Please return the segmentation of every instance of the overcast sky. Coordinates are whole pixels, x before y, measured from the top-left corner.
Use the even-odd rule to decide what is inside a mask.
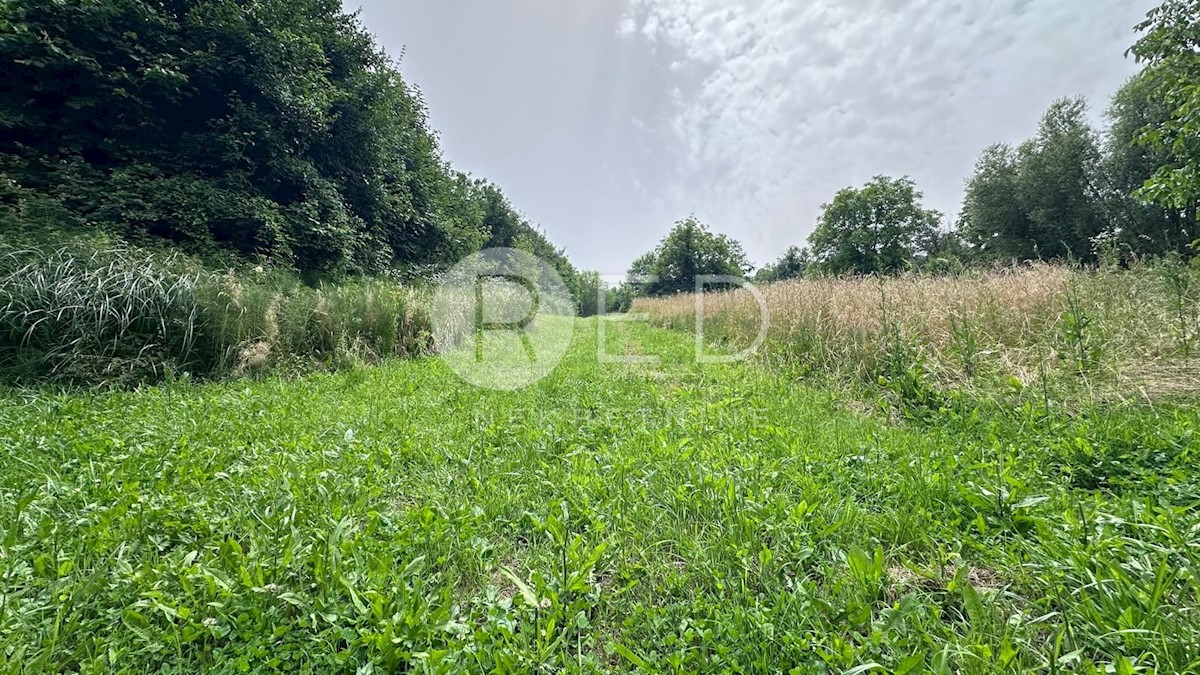
[[[862,184],[876,174],[912,175],[930,205],[955,218],[959,210],[963,183],[980,151],[994,141],[1021,141],[1032,133],[1039,116],[1056,97],[1086,95],[1099,124],[1108,99],[1136,68],[1123,54],[1134,40],[1133,27],[1155,3],[1145,0],[344,0],[394,57],[404,53],[400,69],[422,90],[446,157],[459,169],[492,180],[582,268],[620,274],[634,257],[652,248],[676,220],[691,214],[743,242],[753,262],[762,266],[811,233],[822,205],[841,187]]]

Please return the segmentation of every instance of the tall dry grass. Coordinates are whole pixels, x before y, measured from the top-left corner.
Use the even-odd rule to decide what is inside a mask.
[[[1200,274],[1179,262],[1166,260],[1123,269],[1084,270],[1060,265],[1041,264],[934,277],[915,274],[893,277],[828,278],[783,282],[759,287],[769,310],[769,329],[760,356],[774,364],[813,374],[818,373],[872,380],[914,367],[941,383],[1015,378],[1026,384],[1053,373],[1133,387],[1191,389],[1200,379],[1194,356],[1200,324],[1197,314]],[[746,289],[705,295],[704,338],[734,351],[752,343],[760,327],[758,306]],[[631,311],[645,313],[658,325],[691,330],[695,325],[696,298],[688,294],[663,298],[639,298]]]

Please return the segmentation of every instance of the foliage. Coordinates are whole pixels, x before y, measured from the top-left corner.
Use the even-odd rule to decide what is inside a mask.
[[[649,283],[650,277],[654,276],[656,261],[656,251],[649,251],[636,258],[629,266],[626,279],[626,283],[632,286],[643,286]]]
[[[498,187],[485,181],[478,181],[474,187],[481,207],[484,226],[489,235],[485,245],[489,248],[502,247],[522,250],[544,261],[554,269],[573,294],[579,312],[587,312],[586,304],[595,305],[594,294],[588,297],[584,293],[591,293],[585,286],[593,280],[579,277],[579,273],[571,263],[562,249],[553,245],[545,235],[514,208]]]
[[[823,271],[833,274],[856,274],[891,273],[905,269],[917,254],[925,253],[920,245],[930,240],[935,233],[941,216],[938,212],[920,207],[921,193],[916,190],[914,181],[907,177],[896,179],[884,176],[878,176],[860,189],[849,188],[839,191],[831,202],[825,205],[819,223],[809,239],[813,257]]]
[[[1188,226],[1194,227],[1196,220],[1196,205],[1200,198],[1200,23],[1195,19],[1200,12],[1200,3],[1196,0],[1165,0],[1162,4],[1150,11],[1146,20],[1136,28],[1143,34],[1130,51],[1144,66],[1155,96],[1167,110],[1167,115],[1149,121],[1140,141],[1148,147],[1167,154],[1169,161],[1159,167],[1143,189],[1142,195],[1163,207],[1187,209],[1189,214]]]
[[[45,256],[25,251],[7,251],[0,259],[0,357],[10,375],[24,371],[67,379],[91,377],[161,377],[165,369],[187,370],[196,344],[200,310],[198,296],[203,274],[186,268],[179,256],[160,258],[118,249],[81,259],[62,248]]]
[[[1184,254],[1195,237],[1194,211],[1189,225],[1189,209],[1166,207],[1144,201],[1140,189],[1161,169],[1173,161],[1166,149],[1139,142],[1146,127],[1161,124],[1168,118],[1168,109],[1159,97],[1150,72],[1144,71],[1129,80],[1114,96],[1108,112],[1110,125],[1107,136],[1104,170],[1108,191],[1105,208],[1124,251],[1141,256],[1150,256],[1174,253]]]
[[[514,214],[496,188],[451,170],[442,158],[419,92],[409,85],[353,15],[346,14],[337,0],[193,0],[176,2],[64,0],[60,1],[17,0],[0,5],[0,60],[7,85],[0,97],[0,213],[31,226],[59,228],[50,215],[69,218],[77,227],[104,228],[143,246],[162,238],[192,253],[209,253],[216,248],[293,267],[311,280],[361,272],[380,273],[391,267],[450,263],[482,247],[487,240],[510,242],[523,233],[534,253],[549,255],[566,275],[569,266],[559,251]]]
[[[692,217],[677,222],[655,250],[637,259],[630,268],[630,279],[645,295],[665,295],[695,291],[698,278],[705,275],[741,278],[751,267],[740,243],[722,234],[713,234],[706,225]]]
[[[961,271],[976,261],[976,255],[958,229],[948,226],[944,221],[938,229],[927,233],[925,238],[919,245],[924,254],[913,260],[913,267],[925,272],[936,273],[951,273]]]
[[[991,146],[982,154],[967,185],[963,210],[963,232],[984,259],[1005,261],[1070,259],[1088,261],[1095,260],[1094,240],[1104,231],[1107,224],[1101,207],[1100,154],[1097,138],[1086,121],[1087,108],[1083,99],[1062,99],[1055,102],[1042,118],[1035,136],[1014,150],[1003,144]]]
[[[1020,260],[1034,258],[1037,244],[1032,235],[1032,224],[1019,199],[1020,179],[1016,152],[1007,144],[995,144],[985,149],[978,159],[972,176],[967,183],[964,199],[961,228],[967,238],[987,256],[997,259]]]
[[[624,281],[613,287],[606,288],[606,313],[623,313],[628,311],[631,307],[637,291],[634,285],[628,281]]]
[[[1099,190],[1097,184],[1100,156],[1096,135],[1087,122],[1087,105],[1083,99],[1062,99],[1054,103],[1041,119],[1036,135],[1018,148],[1019,195],[1022,206],[1028,215],[1034,235],[1036,255],[1046,259],[1063,259],[1094,260],[1093,240],[1104,230],[1105,224],[1097,205]]]
[[[578,315],[585,317],[606,313],[608,305],[606,294],[608,290],[599,272],[593,271],[579,272],[576,278],[576,287],[578,295]]]
[[[755,276],[755,282],[766,283],[791,279],[802,278],[812,263],[812,255],[808,248],[802,248],[791,245],[777,261],[760,269]]]

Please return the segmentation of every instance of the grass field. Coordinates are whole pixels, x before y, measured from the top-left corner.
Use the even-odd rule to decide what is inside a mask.
[[[618,672],[1185,672],[1200,669],[1200,527],[1196,407],[1179,404],[1065,405],[1033,386],[985,404],[954,395],[918,406],[871,405],[749,363],[714,366],[692,363],[692,337],[638,324],[610,324],[611,351],[662,355],[659,365],[601,364],[596,359],[595,320],[581,321],[569,356],[547,380],[517,392],[488,392],[462,382],[437,360],[400,361],[308,378],[176,384],[124,393],[7,393],[0,402],[0,664],[5,671],[215,671]]]
[[[771,367],[806,375],[875,384],[880,377],[893,380],[917,374],[937,388],[983,391],[1006,388],[1014,378],[1022,384],[1040,386],[1044,379],[1087,390],[1078,394],[1090,399],[1132,397],[1154,400],[1166,396],[1200,392],[1200,268],[1167,259],[1091,269],[1045,264],[971,270],[952,275],[905,274],[892,277],[830,277],[778,283],[759,287],[771,316],[763,352]],[[744,291],[707,294],[705,337],[740,347],[750,344],[761,327],[758,304]],[[695,324],[695,304],[690,294],[656,298],[637,298],[633,307],[661,326],[689,329]]]

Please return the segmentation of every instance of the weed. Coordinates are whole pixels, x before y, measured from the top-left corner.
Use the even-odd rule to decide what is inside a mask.
[[[966,377],[970,378],[976,375],[980,367],[980,349],[976,335],[976,331],[972,324],[970,317],[959,313],[949,315],[949,350],[958,362],[959,366]]]
[[[1073,370],[1080,374],[1086,374],[1093,371],[1100,365],[1101,350],[1093,333],[1093,319],[1090,313],[1084,306],[1076,288],[1070,287],[1065,294],[1065,305],[1061,319],[1060,336],[1062,347],[1059,351],[1059,358],[1071,363]]]
[[[1047,265],[967,271],[951,276],[927,276],[916,273],[886,278],[823,278],[775,283],[760,288],[770,312],[770,329],[760,356],[774,368],[786,369],[842,385],[874,385],[881,375],[893,379],[910,366],[937,389],[962,388],[974,391],[1003,392],[1013,379],[1028,383],[1040,379],[1058,383],[1098,400],[1124,397],[1137,390],[1151,396],[1188,394],[1200,387],[1190,356],[1200,320],[1193,270],[1181,263],[1132,261],[1126,269],[1110,266],[1094,269]],[[760,324],[757,303],[744,291],[711,294],[705,303],[705,335],[726,343],[734,350],[749,345]],[[637,299],[633,311],[648,314],[655,324],[675,328],[691,326],[694,306],[691,296]]]
[[[1197,328],[1200,324],[1200,304],[1197,300],[1197,285],[1193,277],[1194,273],[1182,259],[1177,255],[1163,257],[1158,265],[1175,323],[1179,349],[1185,359],[1191,356],[1196,336]]]

